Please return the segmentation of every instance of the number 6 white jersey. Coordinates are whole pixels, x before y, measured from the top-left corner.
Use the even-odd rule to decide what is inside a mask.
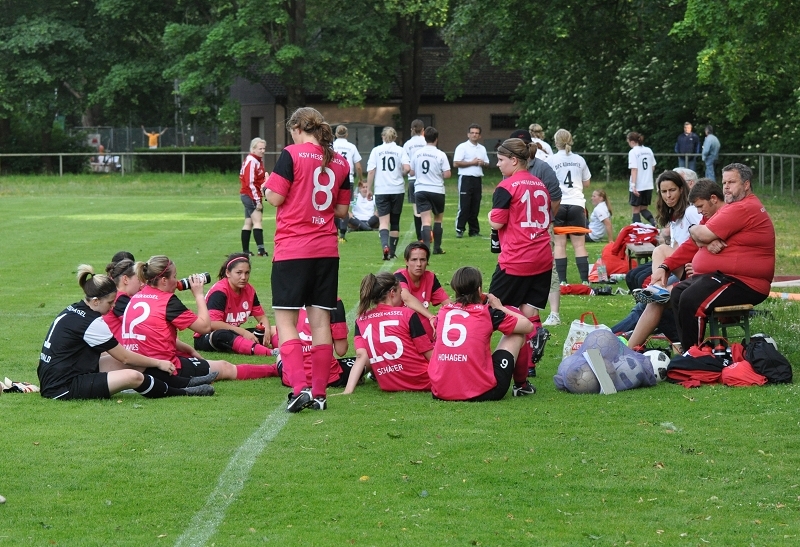
[[[585,161],[580,155],[573,153],[568,154],[563,150],[559,150],[557,153],[547,158],[547,162],[553,169],[558,179],[562,192],[561,205],[577,205],[585,208],[585,199],[583,191],[583,181],[587,181],[591,179],[591,174]]]
[[[403,149],[394,142],[388,142],[376,147],[371,152],[368,160],[367,171],[375,171],[373,193],[377,195],[404,194],[403,165],[410,165],[409,157]]]
[[[652,150],[648,147],[642,145],[638,145],[629,150],[629,156],[628,167],[631,169],[637,169],[637,174],[635,187],[636,191],[654,190],[654,170],[656,163]],[[633,190],[632,183],[629,190]]]

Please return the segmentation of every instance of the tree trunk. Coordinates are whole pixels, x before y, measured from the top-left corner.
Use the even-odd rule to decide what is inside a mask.
[[[287,115],[291,115],[296,109],[305,106],[306,102],[303,71],[304,59],[300,58],[295,58],[286,72],[281,76],[287,91]],[[306,0],[289,0],[289,8],[290,18],[287,26],[288,42],[301,48],[305,49],[305,34]]]
[[[415,18],[409,19],[403,18],[399,21],[398,28],[400,42],[409,45],[401,51],[400,68],[400,87],[402,95],[400,111],[400,133],[404,141],[411,137],[410,130],[411,122],[417,117],[422,91],[422,33],[423,27],[419,20]]]

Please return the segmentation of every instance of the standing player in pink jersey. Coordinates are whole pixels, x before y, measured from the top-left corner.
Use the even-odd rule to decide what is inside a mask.
[[[261,196],[261,188],[264,183],[266,175],[262,160],[266,150],[266,140],[259,138],[255,138],[251,141],[250,150],[240,170],[240,196],[244,209],[245,220],[241,233],[241,240],[243,253],[253,256],[249,249],[251,231],[257,245],[258,256],[269,256],[264,246],[262,221],[263,207]]]
[[[357,356],[344,394],[352,393],[364,368],[369,364],[381,391],[430,391],[430,380],[428,374],[428,363],[432,353],[433,345],[418,314],[402,305],[400,284],[390,272],[381,272],[377,275],[369,274],[364,277],[361,284],[354,342]]]
[[[456,302],[441,307],[438,313],[437,337],[429,367],[433,398],[456,401],[477,401],[500,400],[505,396],[511,383],[517,357],[525,341],[525,335],[532,331],[532,324],[527,318],[505,307],[495,295],[482,295],[482,277],[480,271],[473,267],[462,267],[455,272],[451,281],[451,286],[455,292]],[[492,333],[497,329],[503,334],[493,354],[490,348]]]
[[[538,319],[540,310],[545,307],[549,293],[553,259],[548,229],[552,220],[551,196],[544,182],[527,172],[528,161],[535,156],[536,145],[513,138],[504,141],[497,149],[498,167],[505,178],[498,184],[493,196],[493,207],[489,214],[491,228],[498,231],[501,250],[496,268],[490,284],[489,292],[506,304],[519,308],[525,317]],[[529,395],[535,393],[535,388],[525,380],[515,377],[514,395]],[[538,361],[542,356],[533,354],[533,360]],[[544,328],[539,323],[536,328]]]
[[[207,360],[196,356],[188,357],[180,355],[176,332],[187,328],[202,334],[209,333],[211,323],[203,292],[203,277],[196,274],[189,277],[191,291],[197,306],[197,315],[189,310],[174,293],[177,287],[177,272],[175,264],[165,255],[152,256],[147,262],[137,262],[136,267],[137,276],[145,284],[140,291],[132,296],[123,317],[122,332],[122,343],[131,351],[152,357],[171,361],[177,366],[180,376],[189,377],[206,376],[211,373],[217,373],[220,380],[248,379],[251,375],[248,371],[253,367],[263,368],[263,365],[235,365],[225,360]],[[194,355],[200,355],[190,346],[186,345]]]
[[[337,233],[335,219],[347,217],[350,200],[349,178],[350,168],[346,160],[332,149],[333,136],[330,126],[316,109],[305,107],[294,112],[286,124],[295,144],[285,147],[265,185],[265,199],[277,209],[273,266],[271,276],[272,298],[284,372],[293,388],[287,404],[287,412],[298,412],[307,407],[322,411],[327,408],[326,390],[333,353],[330,318],[337,302],[339,259]],[[303,367],[302,343],[297,328],[298,314],[302,306],[306,306],[312,337],[312,385],[308,387]]]

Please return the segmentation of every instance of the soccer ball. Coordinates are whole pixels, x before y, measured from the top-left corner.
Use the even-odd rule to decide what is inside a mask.
[[[580,364],[574,362],[565,375],[564,382],[564,386],[569,392],[581,394],[596,393],[600,393],[600,384],[590,366],[584,359]]]
[[[644,353],[645,356],[649,358],[651,364],[656,378],[658,382],[665,380],[667,377],[667,367],[671,359],[663,352],[659,350],[649,350]]]

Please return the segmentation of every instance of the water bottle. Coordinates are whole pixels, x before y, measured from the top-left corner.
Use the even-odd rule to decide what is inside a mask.
[[[177,285],[177,290],[182,291],[190,288],[189,277],[178,280]],[[210,283],[211,277],[210,273],[206,272],[201,274],[195,274],[202,276],[204,280],[203,283],[206,284]]]
[[[491,229],[490,240],[490,249],[492,253],[497,254],[501,252],[501,248],[500,243],[498,231],[494,229]]]
[[[598,282],[608,282],[609,280],[606,266],[601,257],[598,261],[597,266]]]

